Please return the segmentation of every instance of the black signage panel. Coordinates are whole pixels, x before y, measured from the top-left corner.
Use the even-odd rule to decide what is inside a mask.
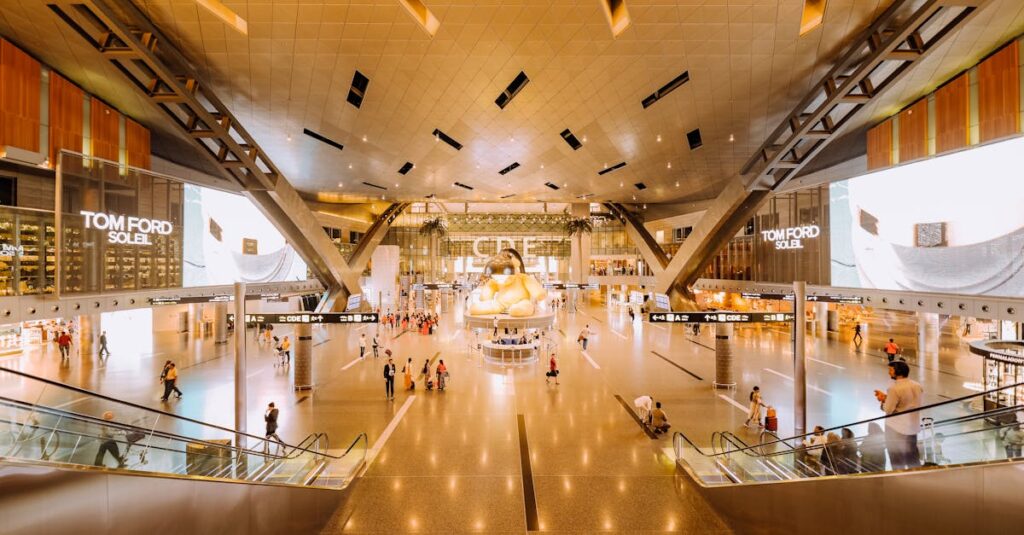
[[[412,285],[412,290],[429,290],[452,289],[461,289],[463,284],[455,283],[417,283]]]
[[[344,313],[300,313],[278,314],[245,314],[246,323],[296,324],[335,324],[358,323],[376,323],[380,320],[378,313],[361,313],[348,312]],[[234,321],[234,314],[228,314],[229,321]]]
[[[650,323],[758,323],[781,322],[793,322],[795,318],[794,313],[770,312],[685,312],[681,313],[673,312],[648,314]]]
[[[599,283],[544,283],[543,286],[547,289],[555,289],[559,290],[574,289],[599,289]]]
[[[806,302],[838,303],[843,304],[863,304],[863,298],[858,296],[826,295],[807,295]],[[772,293],[755,293],[743,292],[740,296],[745,299],[760,299],[773,300],[794,301],[794,294]]]
[[[156,306],[182,304],[233,302],[235,296],[226,294],[208,296],[165,296],[150,298],[149,301],[151,305]],[[260,300],[277,301],[281,300],[280,293],[273,293],[247,294],[245,300]]]

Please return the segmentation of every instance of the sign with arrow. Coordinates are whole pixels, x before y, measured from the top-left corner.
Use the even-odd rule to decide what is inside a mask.
[[[827,295],[810,295],[806,296],[806,302],[838,303],[843,304],[863,304],[863,298],[859,296]],[[794,295],[782,293],[755,293],[745,292],[740,294],[743,299],[758,299],[773,300],[794,301]]]
[[[723,312],[710,311],[706,312],[689,312],[679,313],[675,312],[657,313],[650,313],[648,318],[651,323],[769,323],[791,322],[795,321],[795,314],[778,312]]]
[[[305,312],[301,313],[281,314],[245,314],[246,323],[294,324],[335,324],[358,323],[376,323],[380,320],[378,313],[312,313]],[[234,322],[234,314],[228,314],[228,320]]]

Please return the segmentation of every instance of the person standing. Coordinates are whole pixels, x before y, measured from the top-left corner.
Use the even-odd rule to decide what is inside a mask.
[[[282,354],[286,359],[286,363],[290,364],[290,351],[291,343],[289,337],[285,336],[283,341],[282,341],[280,350]]]
[[[70,347],[72,342],[71,336],[65,331],[61,331],[57,339],[58,346],[61,356],[62,361],[69,358],[70,351]]]
[[[394,398],[394,384],[396,367],[392,359],[388,357],[388,361],[385,365],[383,375],[384,373],[386,392],[386,399],[390,400]]]
[[[264,453],[269,453],[269,442],[272,437],[277,443],[277,453],[282,452],[284,448],[283,441],[276,432],[279,426],[278,425],[279,410],[275,406],[275,402],[270,402],[265,412],[264,418],[266,427],[264,449]]]
[[[855,344],[855,346],[859,348],[863,340],[862,335],[862,327],[860,323],[856,323],[854,328],[854,332],[853,341]]]
[[[172,391],[176,393],[177,398],[182,398],[182,392],[177,388],[176,383],[178,376],[176,366],[173,362],[169,361],[165,368],[165,372],[163,376],[164,392],[161,401],[167,402]]]
[[[441,391],[445,390],[446,385],[447,381],[448,375],[447,369],[442,358],[439,363],[436,369],[438,388]]]
[[[900,351],[900,347],[896,344],[892,338],[890,338],[887,343],[884,347],[884,351],[887,356],[889,362],[892,363],[897,355]]]
[[[99,340],[100,345],[99,352],[99,356],[101,359],[104,358],[104,354],[109,357],[110,353],[107,344],[107,339],[106,332],[102,330]]]
[[[372,340],[372,344],[373,356],[375,359],[378,358],[379,344],[379,334],[375,333]]]
[[[360,359],[364,358],[365,351],[366,347],[366,338],[365,333],[360,335],[359,342],[359,357]]]
[[[559,385],[558,377],[559,373],[556,356],[553,352],[550,357],[549,366],[549,371],[546,375],[546,383],[549,383],[552,376],[555,380],[555,384]]]
[[[118,468],[125,467],[125,459],[121,456],[117,442],[115,439],[117,429],[109,425],[102,425],[99,431],[100,437],[102,439],[93,462],[95,466],[105,466],[105,457],[108,452],[114,457],[118,464]],[[112,421],[114,418],[114,413],[110,411],[105,411],[102,416],[104,421]]]
[[[875,390],[875,396],[886,415],[899,414],[885,419],[885,439],[891,467],[895,470],[920,466],[920,458],[917,435],[920,430],[920,414],[915,410],[920,407],[923,390],[920,384],[908,378],[909,374],[909,365],[901,360],[889,363],[889,373],[894,382],[886,392]]]
[[[413,371],[413,362],[411,357],[407,359],[407,364],[403,367],[404,381],[404,390],[413,390],[413,381],[412,377]]]
[[[749,427],[752,422],[756,424],[758,427],[762,427],[761,418],[761,407],[764,405],[761,396],[760,390],[758,386],[754,386],[749,395],[749,404],[748,418],[744,425]]]

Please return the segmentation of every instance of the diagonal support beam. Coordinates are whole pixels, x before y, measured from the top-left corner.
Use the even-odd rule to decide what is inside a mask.
[[[317,278],[331,291],[361,293],[358,274],[345,260],[324,231],[306,204],[248,132],[244,129],[214,92],[204,84],[183,55],[171,42],[130,0],[90,0],[86,2],[64,2],[48,4],[52,10],[120,71],[192,141],[202,155],[221,170],[225,178],[237,182],[248,197],[281,231],[306,262]]]
[[[691,287],[715,256],[754,215],[772,192],[786,185],[860,114],[866,105],[897,83],[916,65],[977,13],[988,0],[895,0],[883,14],[857,36],[826,75],[771,134],[715,200],[663,272],[656,277],[656,291],[668,293],[676,310],[693,308]]]
[[[637,248],[644,260],[656,276],[660,275],[670,263],[668,257],[656,240],[647,230],[640,219],[623,205],[619,203],[609,202],[604,205],[610,212],[614,216],[624,224],[626,233],[630,240]]]

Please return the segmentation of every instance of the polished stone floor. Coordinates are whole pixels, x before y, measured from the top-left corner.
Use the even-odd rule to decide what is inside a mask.
[[[545,531],[613,532],[672,531],[699,533],[728,532],[726,525],[676,473],[669,438],[649,438],[623,405],[646,393],[663,403],[673,425],[699,445],[707,444],[713,431],[728,429],[743,437],[754,438],[743,426],[746,394],[755,383],[761,387],[765,400],[779,408],[781,436],[792,431],[792,359],[789,330],[776,327],[740,327],[734,335],[737,389],[712,390],[715,368],[713,328],[694,336],[682,325],[631,324],[623,310],[592,307],[558,315],[556,329],[561,372],[560,385],[545,384],[546,361],[511,369],[487,363],[469,350],[474,336],[460,328],[461,311],[453,307],[434,336],[382,329],[382,340],[394,353],[399,366],[411,356],[418,371],[426,359],[444,359],[452,378],[447,391],[429,391],[399,392],[394,401],[385,401],[381,359],[358,360],[358,336],[375,332],[377,325],[316,327],[314,355],[316,388],[311,392],[293,392],[289,368],[275,368],[271,351],[248,338],[248,429],[261,435],[263,407],[272,400],[281,408],[281,437],[294,444],[312,431],[327,431],[333,449],[343,448],[360,433],[366,433],[371,447],[368,467],[328,527],[327,532],[525,532],[530,526]],[[233,360],[231,347],[179,334],[159,333],[151,336],[127,330],[108,333],[113,354],[106,362],[75,350],[69,362],[62,365],[52,345],[0,360],[0,364],[145,405],[226,426],[233,426]],[[867,341],[858,350],[850,340],[851,330],[808,339],[808,424],[836,425],[880,415],[872,391],[889,383],[881,345],[890,335],[909,348],[916,344],[914,316],[890,314],[874,318]],[[928,339],[934,350],[911,358],[914,378],[923,383],[926,404],[969,394],[980,378],[981,362],[967,352],[954,321],[932,326]],[[165,359],[177,361],[184,398],[162,404],[157,377]],[[87,414],[100,414],[106,405],[66,394],[61,404]],[[12,398],[25,383],[7,374],[0,374],[0,391]],[[576,344],[576,335],[586,323],[596,333],[586,354]],[[531,483],[536,504],[535,517],[525,497]],[[523,454],[528,455],[532,478],[524,478]]]

